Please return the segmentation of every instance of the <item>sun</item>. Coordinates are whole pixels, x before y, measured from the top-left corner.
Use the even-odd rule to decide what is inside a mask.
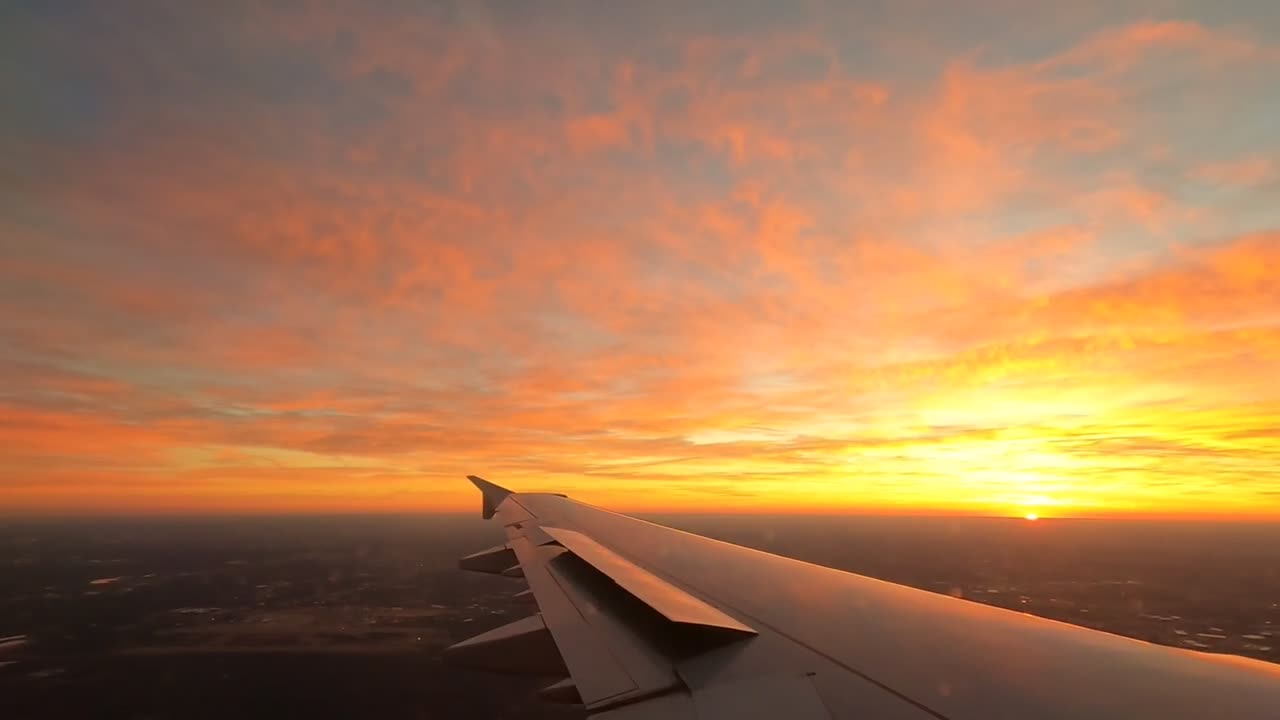
[[[1035,521],[1039,519],[1039,515],[1033,512],[1029,512],[1024,515],[1025,520],[1030,521]]]

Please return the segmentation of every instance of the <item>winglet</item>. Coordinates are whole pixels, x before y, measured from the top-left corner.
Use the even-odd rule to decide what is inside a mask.
[[[493,517],[498,506],[509,496],[514,493],[509,490],[474,475],[466,476],[482,493],[482,515],[485,520]]]

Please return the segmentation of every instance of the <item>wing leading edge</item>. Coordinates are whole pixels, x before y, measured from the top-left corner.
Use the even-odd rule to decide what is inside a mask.
[[[863,577],[717,541],[596,508],[556,494],[516,493],[475,476],[468,477],[482,491],[482,515],[502,522],[508,542],[459,561],[463,569],[511,575],[522,572],[539,613],[454,646],[445,653],[449,661],[473,667],[564,678],[541,693],[545,700],[582,703],[593,717],[621,720],[648,718],[860,718],[978,720],[997,718],[1280,718],[1280,667],[1259,661],[1168,648]]]

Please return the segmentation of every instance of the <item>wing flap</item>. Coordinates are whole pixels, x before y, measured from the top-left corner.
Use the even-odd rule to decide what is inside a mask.
[[[541,615],[533,615],[455,644],[445,649],[443,657],[449,662],[460,666],[505,673],[545,675],[563,674],[567,670]]]
[[[525,577],[542,612],[543,617],[554,638],[583,703],[591,707],[678,684],[678,680],[670,669],[666,668],[633,639],[621,638],[607,627],[590,601],[570,586],[566,587],[553,573],[553,562],[568,552],[565,548],[554,545],[536,546],[527,537],[512,538],[511,543],[525,570]]]
[[[756,631],[716,608],[623,558],[584,534],[563,528],[544,527],[541,529],[575,555],[612,580],[618,585],[671,622],[715,628],[745,635],[755,635]]]
[[[570,677],[543,688],[538,693],[540,698],[549,702],[561,704],[582,704],[582,699],[574,682]]]
[[[467,556],[459,560],[459,567],[464,570],[492,574],[499,574],[517,563],[516,556],[508,544],[502,544]]]

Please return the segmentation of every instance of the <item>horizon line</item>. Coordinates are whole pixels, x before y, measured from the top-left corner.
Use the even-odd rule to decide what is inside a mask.
[[[682,509],[631,511],[623,514],[639,516],[710,516],[732,518],[793,516],[800,517],[833,517],[936,520],[957,519],[1005,520],[1022,522],[1091,521],[1217,523],[1256,524],[1280,524],[1280,515],[1255,515],[1131,514],[1039,515],[1033,520],[1021,515],[1007,514],[977,514],[933,512],[884,512],[829,509],[806,510],[716,509],[698,510]],[[60,521],[107,519],[159,519],[328,518],[394,517],[468,517],[483,521],[478,510],[395,510],[373,509],[333,510],[283,510],[267,509],[205,510],[187,509],[162,511],[132,510],[108,511],[10,512],[0,511],[0,522],[29,520]]]

